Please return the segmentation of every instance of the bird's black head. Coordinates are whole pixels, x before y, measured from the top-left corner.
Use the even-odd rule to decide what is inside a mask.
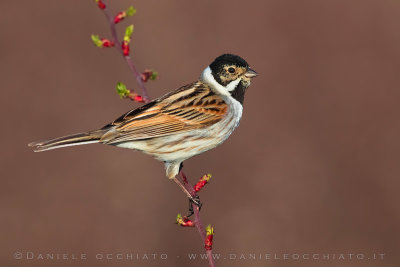
[[[223,54],[215,59],[210,65],[208,71],[208,68],[204,71],[202,76],[205,81],[211,84],[217,82],[216,86],[213,86],[219,88],[221,92],[219,93],[228,93],[237,100],[243,104],[245,90],[249,87],[251,79],[257,75],[255,71],[251,69],[246,61],[240,57],[236,55],[230,54]],[[211,75],[213,77],[207,77]]]

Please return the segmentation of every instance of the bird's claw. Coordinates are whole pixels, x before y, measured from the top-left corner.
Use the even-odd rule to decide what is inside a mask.
[[[199,212],[201,210],[202,204],[200,201],[200,198],[197,194],[196,196],[189,198],[189,214],[186,216],[188,217],[192,216],[194,213],[193,205],[191,204],[195,204],[198,208]]]

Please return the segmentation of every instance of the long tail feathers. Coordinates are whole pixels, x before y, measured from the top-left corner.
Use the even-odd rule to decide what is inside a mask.
[[[80,145],[94,143],[98,143],[101,137],[105,132],[100,130],[99,131],[95,131],[84,133],[80,133],[62,137],[57,138],[50,140],[38,142],[33,142],[27,145],[33,148],[35,152],[40,152],[53,149],[70,146]]]

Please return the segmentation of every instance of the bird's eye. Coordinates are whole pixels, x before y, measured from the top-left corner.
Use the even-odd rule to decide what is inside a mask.
[[[232,67],[231,66],[228,70],[229,73],[234,73],[235,71],[236,70]]]

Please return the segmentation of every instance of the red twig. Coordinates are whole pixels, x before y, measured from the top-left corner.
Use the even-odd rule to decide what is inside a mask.
[[[105,6],[102,10],[104,13],[109,23],[113,41],[115,43],[115,47],[120,53],[123,57],[136,78],[137,83],[141,90],[144,101],[146,103],[150,102],[150,99],[147,90],[141,77],[141,73],[138,72],[136,67],[131,58],[129,55],[124,55],[124,52],[122,48],[122,43],[119,41],[117,33],[116,26],[114,21],[114,17],[111,12],[105,0],[101,0],[105,5]]]
[[[142,92],[143,102],[148,103],[150,100],[144,82],[151,78],[152,72],[148,71],[144,73],[139,73],[129,54],[129,47],[127,43],[121,43],[118,38],[116,27],[116,25],[121,19],[121,18],[113,16],[105,0],[98,0],[97,2],[99,7],[104,13],[109,23],[112,37],[112,40],[109,45],[102,45],[107,47],[114,46],[124,58],[132,72],[135,75],[137,83],[141,89]],[[177,219],[177,223],[185,227],[195,226],[201,238],[206,251],[210,267],[216,266],[212,254],[212,235],[208,234],[201,221],[199,207],[193,203],[192,204],[195,219],[192,221],[187,218],[178,215]],[[197,192],[207,183],[210,177],[209,175],[205,176],[193,187],[188,181],[183,172],[180,172],[183,184],[194,199],[197,195]],[[134,94],[130,94],[128,97],[138,102],[142,102],[134,97],[139,97]]]
[[[204,245],[207,237],[206,231],[201,221],[199,209],[199,207],[193,203],[191,203],[194,213],[194,223],[196,227]],[[180,172],[183,183],[183,184],[188,191],[192,196],[194,199],[197,195],[197,193],[194,189],[194,188],[189,182],[185,174],[182,171]],[[212,256],[212,249],[206,249],[207,256],[209,261],[209,265],[213,267],[216,265]]]

